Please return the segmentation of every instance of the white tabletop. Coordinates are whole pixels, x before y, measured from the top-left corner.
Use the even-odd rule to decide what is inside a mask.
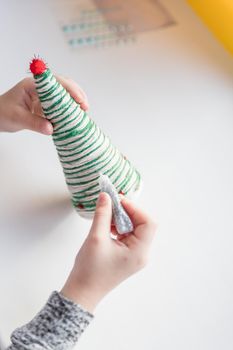
[[[147,268],[121,285],[98,306],[95,319],[82,337],[76,349],[167,350],[175,349],[184,350],[231,350],[233,346],[233,180],[233,98],[233,60],[184,2],[176,0],[163,1],[175,19],[176,25],[140,35],[135,44],[96,50],[70,51],[47,1],[11,0],[7,1],[1,0],[0,22],[1,42],[1,72],[0,89],[1,93],[27,75],[28,62],[34,53],[39,53],[49,63],[54,72],[76,79],[89,95],[92,117],[141,171],[144,179],[144,189],[138,202],[158,220],[159,229],[151,251],[151,258]],[[15,134],[0,134],[0,274],[1,278],[0,299],[0,332],[5,344],[9,343],[10,333],[17,327],[29,321],[43,305],[52,291],[61,287],[71,267],[76,253],[87,235],[90,223],[77,215],[72,208],[60,165],[51,138],[26,131]]]

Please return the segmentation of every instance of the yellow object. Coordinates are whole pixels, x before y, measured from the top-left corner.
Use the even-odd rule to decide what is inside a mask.
[[[205,23],[219,40],[223,43],[226,48],[233,54],[233,0],[188,0],[188,3],[192,6],[195,11],[202,19]]]

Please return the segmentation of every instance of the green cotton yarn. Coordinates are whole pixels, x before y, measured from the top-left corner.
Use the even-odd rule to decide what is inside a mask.
[[[92,217],[95,210],[96,202],[100,191],[99,180],[100,174],[107,175],[118,192],[130,197],[139,190],[141,180],[139,173],[127,158],[112,144],[110,139],[104,134],[98,126],[70,95],[56,79],[50,70],[46,67],[45,71],[36,74],[33,70],[36,88],[42,107],[45,117],[52,123],[54,130],[52,135],[63,170],[68,188],[71,193],[73,206],[81,216]]]

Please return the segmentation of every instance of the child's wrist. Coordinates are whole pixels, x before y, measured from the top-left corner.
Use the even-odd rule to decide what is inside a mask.
[[[97,305],[102,299],[103,297],[102,293],[98,293],[94,290],[92,288],[88,288],[77,282],[70,279],[68,279],[61,291],[60,293],[67,298],[75,303],[80,305],[85,309],[91,313],[93,313],[93,312]]]

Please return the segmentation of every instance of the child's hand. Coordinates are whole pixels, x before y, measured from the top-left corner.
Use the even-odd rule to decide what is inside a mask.
[[[135,227],[134,232],[123,236],[118,235],[118,239],[113,241],[110,237],[112,213],[110,197],[105,193],[101,193],[98,200],[94,220],[89,234],[79,252],[76,258],[74,266],[66,283],[61,292],[65,296],[92,312],[99,301],[111,290],[128,277],[136,272],[145,266],[150,245],[155,233],[156,226],[152,219],[135,206],[130,200],[123,199],[122,204],[129,215]]]
[[[26,78],[21,81],[15,86],[4,94],[0,96],[0,131],[11,132],[27,129],[47,135],[51,135],[53,131],[52,124],[47,120],[43,116],[41,105],[38,98],[33,78]],[[60,77],[56,77],[57,79],[77,102],[80,103],[82,109],[88,109],[88,104],[86,95],[80,87],[75,82],[70,79]]]

